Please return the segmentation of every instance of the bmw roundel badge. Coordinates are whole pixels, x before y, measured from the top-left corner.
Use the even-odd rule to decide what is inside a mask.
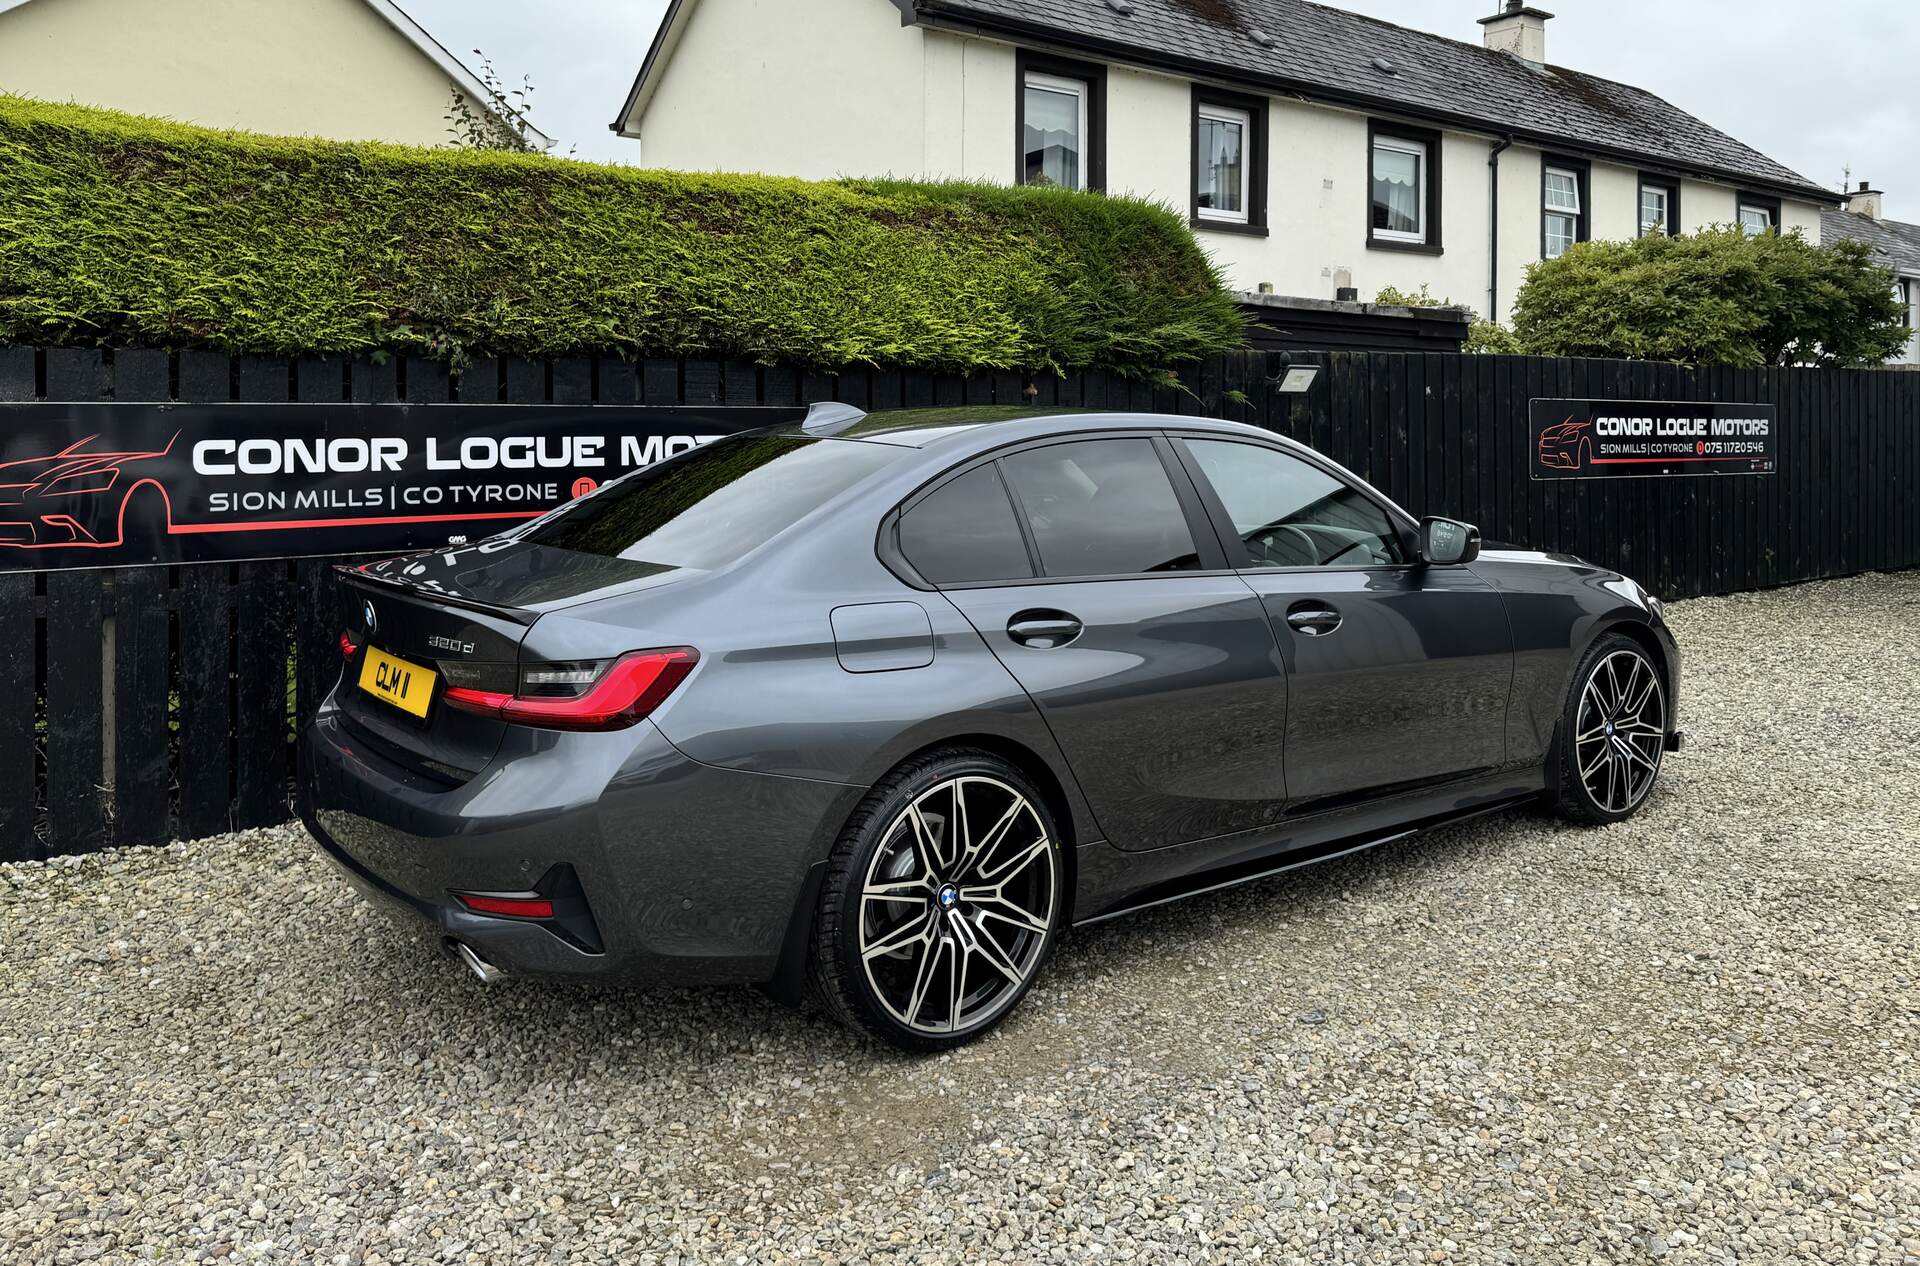
[[[370,634],[377,631],[378,625],[377,613],[371,601],[366,600],[363,607],[363,613],[365,629]]]

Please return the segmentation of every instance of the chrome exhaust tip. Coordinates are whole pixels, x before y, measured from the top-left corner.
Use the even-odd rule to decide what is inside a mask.
[[[468,944],[453,938],[446,938],[443,942],[444,950],[461,963],[483,984],[493,984],[505,978],[505,971],[484,959]]]

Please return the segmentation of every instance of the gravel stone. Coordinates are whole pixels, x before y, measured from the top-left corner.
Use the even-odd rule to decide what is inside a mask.
[[[1068,937],[1043,981],[1000,1034],[960,1052],[916,1061],[871,1048],[817,1015],[794,1016],[751,991],[646,992],[468,980],[426,939],[376,914],[320,861],[298,827],[250,831],[187,844],[0,868],[0,1261],[15,1266],[84,1262],[544,1263],[1005,1262],[1228,1263],[1915,1263],[1920,1252],[1920,573],[1677,604],[1670,614],[1687,658],[1681,718],[1691,740],[1635,822],[1587,831],[1523,813],[1485,819],[1304,873],[1195,900]]]

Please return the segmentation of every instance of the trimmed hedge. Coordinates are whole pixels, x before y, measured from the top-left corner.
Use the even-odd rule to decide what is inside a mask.
[[[330,142],[219,131],[0,95],[0,342],[203,347],[275,354],[389,351],[439,355],[601,353],[738,357],[826,366],[861,363],[932,368],[1113,369],[1145,374],[1241,344],[1244,320],[1187,227],[1172,211],[1143,201],[1046,189],[882,180],[825,182],[648,171],[537,156]]]

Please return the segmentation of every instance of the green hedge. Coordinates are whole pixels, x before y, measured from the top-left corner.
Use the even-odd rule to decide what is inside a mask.
[[[326,142],[210,130],[0,95],[0,342],[208,347],[262,353],[397,351],[445,355],[607,353],[755,358],[824,366],[864,363],[935,368],[1103,368],[1150,373],[1240,344],[1243,319],[1185,224],[1168,209],[1128,198],[963,183],[833,182],[656,172],[523,155]]]

